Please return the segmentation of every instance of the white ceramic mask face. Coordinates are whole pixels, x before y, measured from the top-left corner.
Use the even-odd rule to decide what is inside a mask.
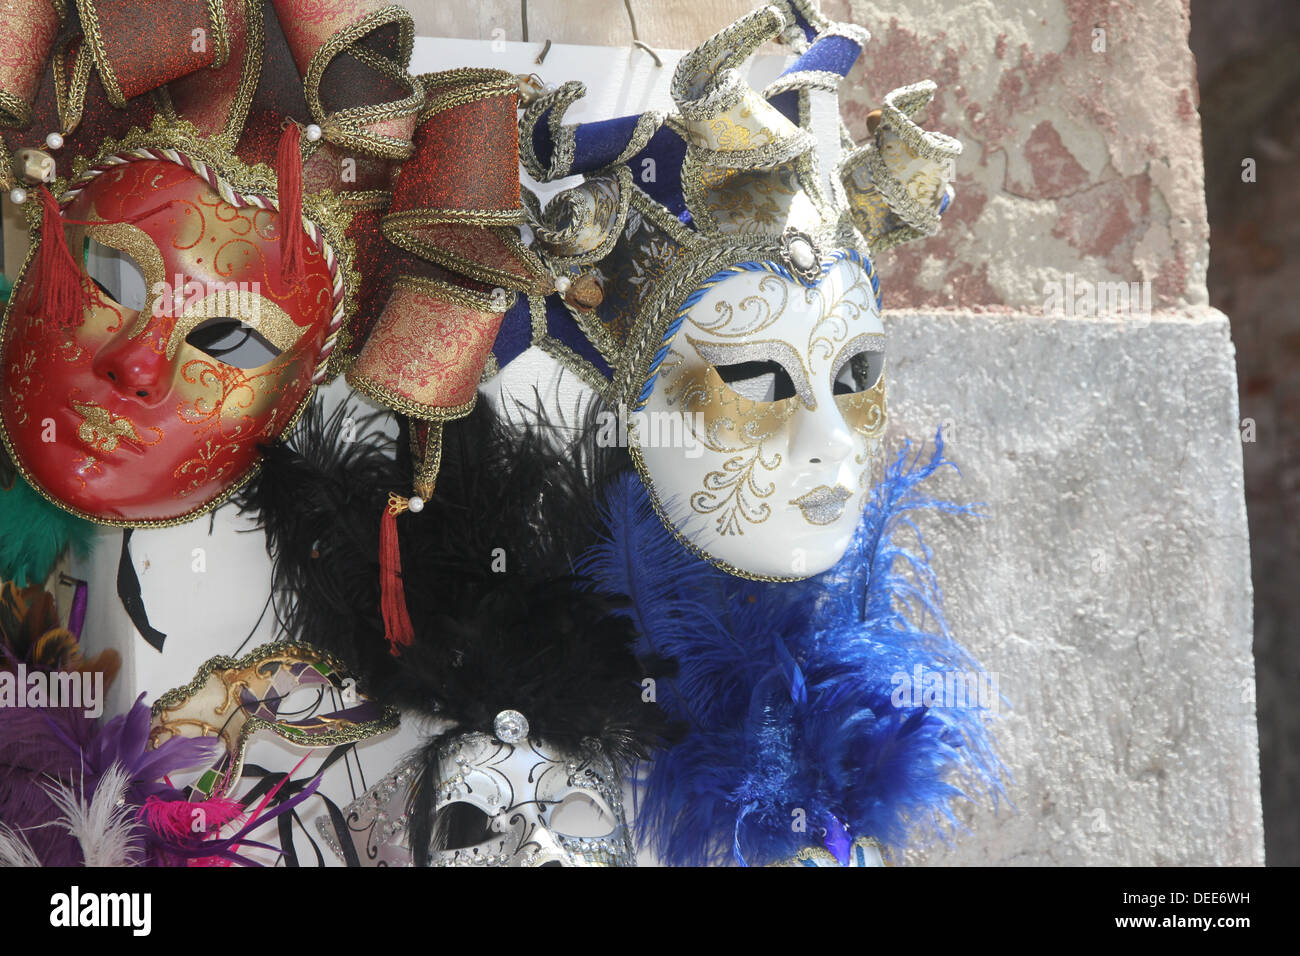
[[[586,742],[579,752],[568,752],[526,739],[507,744],[488,734],[472,733],[453,738],[445,751],[435,813],[434,846],[430,866],[630,866],[636,863],[623,813],[620,782],[614,768],[598,744]]]
[[[745,263],[716,275],[688,300],[680,328],[670,343],[642,415],[631,418],[630,437],[655,497],[680,534],[709,558],[743,577],[802,579],[829,569],[842,557],[857,526],[876,462],[881,456],[885,420],[883,328],[872,279],[855,253],[838,253],[822,264],[821,277],[807,285],[774,263]],[[656,440],[664,434],[682,435],[682,442]]]

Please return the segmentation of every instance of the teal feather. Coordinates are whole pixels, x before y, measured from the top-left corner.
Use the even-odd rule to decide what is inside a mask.
[[[55,506],[36,493],[21,477],[16,477],[11,489],[0,488],[0,579],[14,581],[20,588],[43,583],[57,562],[69,548],[78,553],[85,553],[96,531],[95,525]]]

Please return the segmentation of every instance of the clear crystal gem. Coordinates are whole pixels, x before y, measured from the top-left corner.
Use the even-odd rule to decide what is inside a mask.
[[[529,725],[527,719],[520,712],[513,710],[504,710],[497,715],[494,721],[494,732],[497,738],[505,743],[517,743],[527,737],[529,732]]]

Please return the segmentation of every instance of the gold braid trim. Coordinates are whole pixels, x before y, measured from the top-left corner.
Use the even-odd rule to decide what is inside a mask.
[[[31,107],[17,96],[4,90],[0,90],[0,125],[9,127],[26,128],[31,124],[33,117],[33,112]]]
[[[312,56],[303,80],[305,98],[310,115],[321,127],[325,139],[339,147],[350,148],[375,157],[400,161],[409,157],[413,149],[412,141],[374,133],[367,128],[375,122],[417,114],[426,98],[422,85],[406,71],[414,45],[414,24],[410,12],[395,4],[376,11],[330,37]],[[407,94],[394,102],[353,107],[328,114],[320,98],[320,84],[327,67],[338,56],[345,53],[407,88]],[[397,63],[358,45],[359,41],[376,30],[394,24],[398,26],[399,46]]]

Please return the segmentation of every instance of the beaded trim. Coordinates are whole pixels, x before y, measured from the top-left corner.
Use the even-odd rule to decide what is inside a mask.
[[[792,857],[786,860],[770,864],[771,867],[821,866],[840,866],[839,862],[829,850],[822,846],[810,846],[802,849]],[[852,842],[853,849],[864,851],[869,848],[874,848],[880,855],[886,866],[888,866],[883,845],[873,837],[859,837]]]

